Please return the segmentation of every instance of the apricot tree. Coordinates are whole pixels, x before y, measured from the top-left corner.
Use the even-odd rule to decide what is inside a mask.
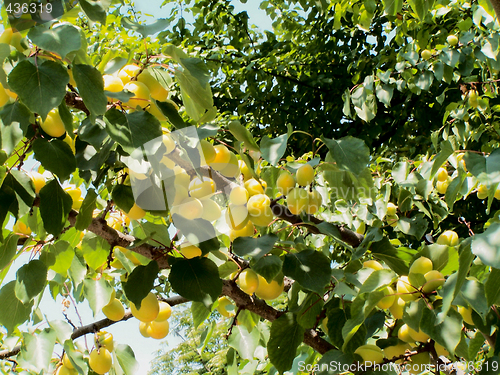
[[[226,357],[227,373],[397,373],[403,367],[411,373],[450,373],[456,365],[481,374],[498,373],[500,246],[500,126],[498,120],[498,27],[493,6],[485,0],[411,1],[262,1],[261,6],[273,20],[274,30],[263,34],[250,27],[247,12],[235,13],[230,1],[200,0],[175,7],[171,18],[144,23],[122,2],[80,0],[77,5],[60,2],[66,12],[56,19],[18,17],[21,33],[7,28],[0,38],[0,132],[2,145],[0,174],[1,268],[0,308],[2,372],[73,374],[135,374],[133,343],[115,343],[102,329],[113,324],[136,325],[143,335],[158,340],[168,335],[171,307],[189,302],[195,327],[222,314],[230,347]],[[64,296],[66,304],[88,304],[95,314],[103,310],[108,319],[75,325],[71,322],[46,319],[38,307],[43,295]],[[94,346],[83,345],[77,338],[94,333]],[[18,267],[13,281],[4,280],[13,263]],[[194,22],[189,26],[179,10],[192,14]],[[3,10],[6,15],[12,2],[6,1]],[[19,265],[26,252],[30,260]]]

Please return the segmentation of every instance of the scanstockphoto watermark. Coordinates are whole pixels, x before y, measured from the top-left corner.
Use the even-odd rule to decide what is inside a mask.
[[[383,371],[387,372],[392,370],[398,373],[412,371],[412,373],[431,372],[454,372],[458,374],[471,373],[480,371],[484,368],[488,371],[498,371],[500,368],[499,362],[491,362],[479,363],[469,362],[439,363],[435,365],[429,364],[416,364],[408,363],[402,364],[388,363],[378,364],[370,362],[360,363],[343,363],[335,361],[331,361],[327,363],[319,364],[306,364],[305,361],[300,361],[298,364],[299,371],[312,373],[321,371],[350,372],[355,372],[371,370],[372,371]]]
[[[4,0],[2,8],[7,14],[10,25],[15,30],[20,31],[25,30],[50,21],[60,17],[77,5],[78,0]]]

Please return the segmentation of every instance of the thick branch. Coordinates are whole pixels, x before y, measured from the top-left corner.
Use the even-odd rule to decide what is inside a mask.
[[[497,19],[497,22],[500,22],[500,0],[490,0],[490,2],[492,5],[495,11]]]
[[[283,313],[270,306],[264,301],[258,298],[249,295],[239,289],[234,281],[228,280],[223,280],[223,294],[229,297],[234,301],[238,308],[245,309],[254,313],[271,322],[278,318]],[[324,354],[330,350],[335,349],[333,345],[319,336],[318,332],[312,329],[310,329],[305,332],[303,342],[321,354]]]
[[[126,321],[133,316],[129,309],[122,319],[118,321],[114,321],[106,318],[78,328],[74,330],[71,336],[71,339],[74,340],[87,334],[91,333],[95,333],[104,328],[112,325],[119,322]],[[11,350],[6,350],[0,351],[0,359],[5,359],[18,354],[21,349],[21,345],[17,345]],[[161,300],[166,302],[173,306],[189,302],[186,298],[179,296],[175,296],[173,297],[164,299],[162,298]]]
[[[93,218],[92,221],[87,230],[99,236],[108,242],[112,246],[118,246],[127,247],[134,243],[137,239],[133,236],[126,234],[109,227],[103,218]],[[146,257],[157,261],[160,269],[170,268],[169,267],[168,261],[169,255],[164,253],[164,248],[156,247],[146,244],[142,244],[130,250],[132,250]],[[72,209],[68,219],[71,225],[75,225],[78,213]]]
[[[67,106],[77,109],[81,110],[82,111],[88,116],[90,115],[90,112],[83,101],[76,93],[71,91],[67,91],[64,99]]]

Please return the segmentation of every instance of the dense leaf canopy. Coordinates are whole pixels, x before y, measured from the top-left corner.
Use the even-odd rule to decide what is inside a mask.
[[[172,16],[164,19],[143,18],[129,2],[81,0],[75,4],[64,2],[64,14],[55,19],[45,17],[42,6],[33,13],[6,0],[2,10],[5,30],[0,37],[0,222],[0,367],[2,372],[74,374],[135,374],[138,370],[133,343],[118,343],[101,330],[112,325],[132,326],[150,340],[166,338],[171,324],[185,340],[177,348],[161,351],[152,370],[157,373],[192,374],[325,374],[397,373],[402,365],[412,373],[451,374],[457,366],[469,366],[468,373],[497,374],[499,364],[500,292],[500,218],[499,25],[496,15],[497,1],[479,0],[354,0],[332,1],[283,0],[261,1],[260,6],[272,21],[272,31],[255,28],[246,11],[235,11],[235,0],[164,1]],[[46,316],[40,303],[44,294],[64,303],[59,319]],[[94,316],[71,322],[65,311],[88,305]],[[102,311],[109,319],[94,321]],[[80,338],[94,334],[90,344]],[[375,363],[386,367],[365,369]]]

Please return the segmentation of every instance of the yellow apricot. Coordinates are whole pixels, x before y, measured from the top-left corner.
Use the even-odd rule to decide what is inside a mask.
[[[134,317],[143,322],[150,322],[157,318],[159,311],[159,304],[157,299],[155,295],[150,291],[147,296],[141,301],[141,305],[138,310],[133,302],[130,303],[131,311]]]
[[[31,235],[31,229],[24,223],[18,220],[15,223],[13,226],[13,232],[19,234],[21,234],[27,236]]]
[[[104,86],[104,90],[107,91],[117,93],[115,92],[120,92],[124,89],[124,85],[121,79],[115,76],[109,75],[103,75]],[[112,102],[117,100],[109,97],[108,96],[108,102]]]
[[[283,171],[279,176],[276,182],[276,185],[278,190],[281,194],[286,196],[295,186],[295,180],[291,173],[287,171]]]
[[[417,289],[411,285],[409,281],[407,276],[402,276],[398,279],[397,284],[397,292],[399,295],[399,297],[405,301],[410,301],[415,300],[421,297],[421,293],[419,293]]]
[[[0,82],[0,107],[2,107],[9,102],[9,96],[1,84]]]
[[[291,213],[295,215],[299,215],[304,212],[309,202],[309,195],[306,189],[300,188],[293,188],[289,193],[287,197],[287,206]]]
[[[252,177],[252,174],[249,168],[246,163],[242,160],[238,160],[238,163],[240,171],[243,176],[243,180],[246,181]]]
[[[102,308],[102,311],[107,318],[114,321],[118,321],[122,319],[124,317],[125,311],[124,307],[118,299],[114,298],[114,299],[107,304],[107,305]]]
[[[269,284],[264,277],[258,275],[259,283],[258,287],[255,292],[256,296],[262,299],[267,300],[272,300],[277,298],[283,292],[284,288],[284,284],[283,279],[279,282],[273,279]]]
[[[172,208],[172,213],[177,213],[186,219],[191,220],[201,218],[203,215],[203,206],[200,200],[196,198],[192,197],[188,197],[181,201],[179,205]]]
[[[126,212],[127,217],[131,220],[138,220],[144,217],[146,213],[144,210],[135,203],[134,204],[131,208],[127,214]]]
[[[203,208],[203,213],[201,218],[211,222],[217,220],[221,217],[221,210],[220,206],[216,202],[209,198],[205,198],[207,199],[202,199],[200,200],[202,204]]]
[[[247,209],[244,205],[239,205],[229,204],[228,208],[226,212],[226,222],[231,229],[235,230],[239,230],[246,226],[248,222],[249,218],[249,213]]]
[[[134,64],[130,64],[125,66],[118,72],[118,76],[122,81],[124,85],[131,81],[131,78],[135,77],[139,72],[140,71],[140,67]]]
[[[404,307],[406,303],[402,298],[397,297],[391,307],[389,307],[389,310],[395,319],[402,319],[404,310]]]
[[[446,170],[447,169],[441,168],[438,169],[437,176],[438,181],[446,181],[448,178],[448,174]]]
[[[384,269],[383,265],[377,261],[375,260],[368,260],[363,263],[363,267],[366,268],[371,268],[375,270],[380,270]]]
[[[235,305],[225,296],[218,298],[218,304],[217,309],[219,313],[223,316],[227,318],[229,318],[235,315]],[[229,311],[228,312],[228,307],[230,307]]]
[[[112,363],[112,357],[109,351],[105,348],[102,348],[94,350],[90,353],[89,361],[89,365],[92,370],[98,374],[102,375],[106,373],[111,369]]]
[[[142,108],[147,106],[149,103],[149,98],[150,94],[147,86],[140,82],[136,81],[132,81],[124,85],[124,90],[128,90],[134,94],[134,96],[124,103],[124,104],[133,108],[134,110],[138,106]]]
[[[387,309],[392,306],[396,298],[396,296],[393,289],[389,286],[383,289],[383,290],[385,297],[384,297],[377,303],[377,307],[381,309]]]
[[[150,337],[158,340],[162,339],[168,335],[169,331],[169,324],[168,320],[159,321],[155,320],[154,320],[148,324],[146,329],[149,336]]]
[[[137,77],[137,81],[144,83],[148,88],[153,99],[163,102],[167,99],[169,93],[157,80],[148,70],[143,70]]]
[[[159,313],[156,319],[154,319],[158,322],[160,322],[170,318],[172,310],[171,306],[166,302],[162,301],[160,301],[159,304],[160,308]]]
[[[193,178],[190,183],[188,188],[190,196],[201,199],[207,197],[211,195],[215,192],[215,183],[211,178],[203,176],[204,177],[197,177]]]
[[[296,173],[296,180],[298,185],[301,186],[306,186],[310,184],[314,179],[314,171],[313,167],[309,164],[305,164],[298,169]]]
[[[485,186],[487,185],[480,184],[477,190],[477,195],[478,199],[484,199],[488,197],[488,188]]]
[[[315,189],[312,189],[314,190],[308,192],[309,197],[305,212],[310,215],[314,214],[318,211],[322,204],[322,197],[320,193]]]
[[[146,338],[148,338],[150,337],[147,331],[148,325],[149,327],[149,322],[140,322],[139,325],[139,330],[142,336]]]
[[[41,123],[41,127],[45,133],[52,137],[56,137],[56,138],[60,137],[65,134],[66,130],[63,122],[61,118],[57,109],[52,109],[47,115],[46,120]]]
[[[215,156],[212,162],[208,164],[214,169],[218,171],[220,171],[226,167],[229,162],[231,158],[231,153],[225,145],[218,145],[214,146]]]
[[[201,140],[200,143],[201,154],[203,155],[204,161],[207,165],[213,162],[216,156],[216,152],[214,147],[211,143],[206,140]]]
[[[180,252],[181,254],[188,259],[193,259],[191,258],[202,256],[202,252],[201,249],[196,246],[189,243],[190,242],[186,242],[182,244],[181,243]]]
[[[264,194],[264,187],[263,187],[261,182],[253,178],[251,178],[246,181],[245,180],[244,186],[247,190],[250,196],[252,196],[258,194]]]
[[[252,223],[251,218],[243,229],[237,230],[230,230],[229,235],[230,241],[234,241],[236,238],[241,237],[248,237],[253,236],[255,229],[253,222]]]
[[[242,205],[246,204],[249,198],[249,194],[247,190],[242,186],[235,186],[231,191],[229,197],[229,202],[236,205]]]
[[[248,268],[242,271],[239,276],[237,282],[241,290],[250,295],[254,293],[257,289],[259,285],[259,279],[257,274],[252,270]]]
[[[226,166],[222,169],[220,171],[221,174],[226,177],[231,178],[236,178],[240,173],[240,169],[238,164],[238,160],[235,154],[231,152],[230,153],[230,159]]]

